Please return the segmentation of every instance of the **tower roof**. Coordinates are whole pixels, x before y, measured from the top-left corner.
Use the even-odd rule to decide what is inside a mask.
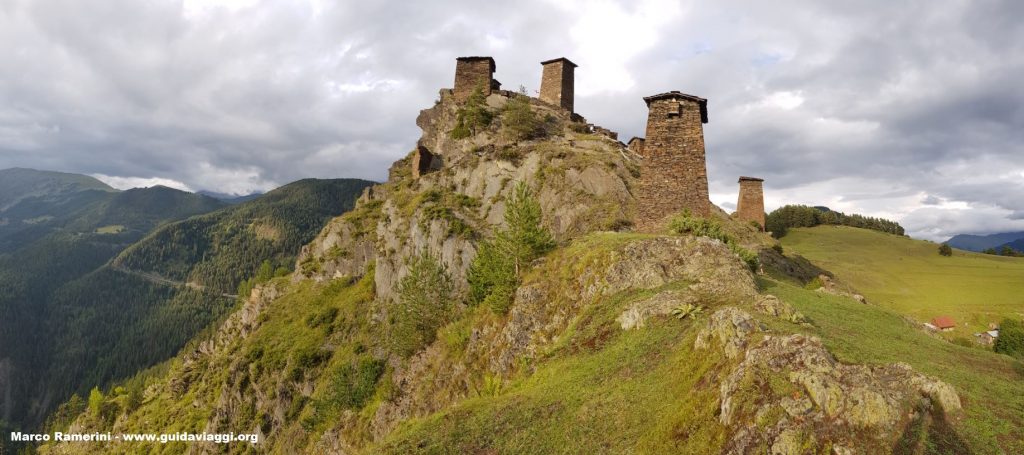
[[[702,98],[677,91],[672,91],[650,96],[643,98],[647,106],[649,107],[652,101],[670,99],[680,99],[698,103],[700,107],[701,119],[702,123],[708,123],[707,104],[707,99]]]
[[[546,65],[550,63],[554,63],[559,61],[563,61],[573,67],[578,67],[578,65],[576,64],[564,57],[561,57],[553,59],[544,61],[541,62],[542,65]]]
[[[493,58],[488,56],[466,56],[462,57],[457,57],[456,60],[459,61],[466,61],[470,62],[479,61],[488,61],[490,65],[490,69],[492,72],[496,71],[496,66],[495,62]]]
[[[765,180],[764,179],[753,177],[744,176],[740,176],[738,182],[749,181],[763,182]]]

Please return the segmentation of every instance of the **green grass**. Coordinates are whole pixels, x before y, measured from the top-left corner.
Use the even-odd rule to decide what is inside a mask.
[[[781,240],[786,252],[802,255],[827,270],[865,295],[870,303],[889,308],[923,322],[941,315],[953,316],[959,326],[945,335],[952,337],[969,337],[1006,317],[1024,317],[1024,258],[1009,258],[956,250],[951,257],[939,256],[937,244],[863,229],[835,226],[820,226],[812,228],[794,228]]]
[[[123,225],[106,225],[108,226],[103,226],[96,229],[95,232],[99,234],[117,234],[122,232],[127,228]]]
[[[643,330],[622,331],[617,327],[608,332],[609,318],[621,311],[626,295],[588,308],[567,338],[532,375],[518,377],[500,386],[481,389],[480,394],[442,412],[404,423],[383,445],[371,451],[387,453],[567,453],[718,453],[726,439],[726,430],[718,421],[717,385],[701,379],[720,366],[721,357],[704,355],[693,350],[694,322],[669,319],[656,321]],[[629,301],[640,296],[636,293],[628,293]]]
[[[847,298],[815,292],[787,284],[765,279],[760,282],[764,290],[790,303],[812,321],[813,327],[800,326],[768,318],[760,318],[776,329],[784,331],[806,332],[820,337],[828,349],[842,362],[872,364],[907,363],[919,372],[936,377],[954,386],[960,395],[964,406],[963,414],[954,418],[953,425],[978,453],[1024,453],[1024,365],[1006,356],[982,349],[959,346],[928,335],[910,324],[893,311],[873,305],[864,305]]]

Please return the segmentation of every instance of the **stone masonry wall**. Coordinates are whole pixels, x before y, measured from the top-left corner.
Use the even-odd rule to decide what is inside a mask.
[[[554,105],[560,106],[570,112],[574,110],[574,69],[576,65],[570,61],[564,58],[556,59],[542,62],[543,68],[541,86],[539,95],[539,99]]]
[[[638,205],[636,226],[639,231],[652,232],[664,227],[670,217],[688,208],[694,215],[708,216],[710,212],[704,142],[702,125],[705,118],[699,98],[683,95],[676,97],[656,96],[647,98],[649,113],[641,164],[641,174],[637,184],[636,195]]]
[[[493,59],[489,57],[457,57],[456,69],[453,93],[456,102],[463,102],[467,100],[472,92],[478,87],[482,89],[485,96],[490,95],[492,88],[492,78],[495,67]]]
[[[765,213],[764,208],[762,179],[750,177],[740,177],[738,182],[740,187],[737,205],[737,218],[744,221],[754,221],[758,223],[763,231],[765,224]]]

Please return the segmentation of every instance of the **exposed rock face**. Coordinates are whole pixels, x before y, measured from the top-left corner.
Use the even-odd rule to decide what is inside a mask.
[[[368,191],[352,213],[332,221],[310,245],[304,247],[296,263],[297,279],[329,280],[343,276],[361,276],[372,262],[376,264],[375,271],[378,298],[382,303],[394,302],[394,288],[407,271],[406,260],[426,250],[441,259],[452,274],[461,291],[465,292],[465,276],[476,253],[476,243],[503,223],[504,199],[518,181],[529,182],[544,210],[544,222],[561,242],[593,230],[628,227],[635,201],[630,191],[635,168],[620,142],[564,129],[541,142],[507,143],[495,127],[465,139],[453,139],[449,133],[456,124],[458,105],[450,93],[442,92],[439,103],[421,112],[416,122],[424,131],[411,158],[398,162],[392,170],[391,180]],[[532,108],[542,116],[549,116],[564,126],[573,122],[568,111],[532,99]],[[511,94],[500,92],[488,96],[488,103],[500,107]],[[430,157],[430,167],[423,168],[423,157]]]
[[[780,319],[795,323],[806,322],[806,317],[787,303],[780,300],[775,296],[766,294],[758,297],[754,304],[754,309],[759,312]]]
[[[727,307],[713,313],[706,327],[699,332],[695,341],[695,349],[707,349],[714,343],[722,346],[727,357],[732,359],[742,354],[753,332],[760,331],[757,321],[748,314],[734,307]],[[725,409],[727,405],[723,404],[723,422],[727,424]]]
[[[836,447],[856,447],[864,453],[889,450],[910,416],[934,402],[947,412],[961,410],[960,399],[950,385],[915,372],[905,364],[879,366],[847,365],[837,362],[816,338],[801,335],[773,336],[767,335],[744,350],[758,329],[751,317],[740,309],[728,307],[716,312],[697,338],[696,348],[702,349],[720,345],[728,357],[742,359],[721,384],[720,420],[724,425],[739,426],[728,444],[728,453],[748,453],[758,447],[772,447],[772,453],[800,453],[806,442],[817,448],[829,443]]]

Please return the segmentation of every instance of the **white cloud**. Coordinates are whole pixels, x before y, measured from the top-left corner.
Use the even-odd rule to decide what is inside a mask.
[[[145,188],[157,186],[163,186],[189,192],[193,191],[189,186],[181,182],[175,180],[163,178],[130,177],[112,176],[101,174],[92,174],[91,176],[117,189],[124,190],[134,188]]]

